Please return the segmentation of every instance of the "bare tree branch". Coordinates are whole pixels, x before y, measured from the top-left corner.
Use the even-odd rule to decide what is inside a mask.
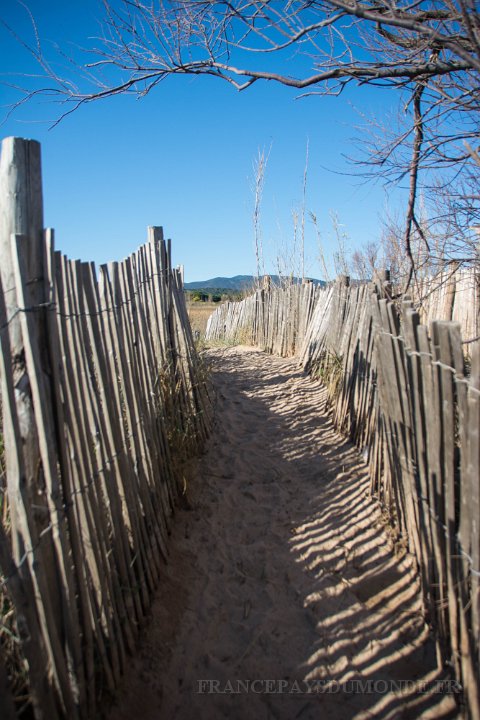
[[[59,74],[45,52],[32,16],[33,41],[29,43],[3,23],[39,64],[39,78],[28,80],[12,110],[42,93],[61,102],[60,120],[84,104],[124,93],[146,96],[168,77],[179,75],[205,75],[218,78],[243,92],[257,82],[274,82],[300,90],[301,95],[339,95],[352,85],[392,88],[397,92],[399,108],[407,96],[402,119],[386,128],[372,120],[365,144],[366,154],[362,160],[365,177],[371,174],[389,183],[410,178],[403,249],[412,264],[415,254],[411,248],[414,235],[430,253],[430,237],[444,236],[442,243],[446,263],[457,253],[478,264],[478,242],[473,242],[473,228],[480,220],[478,145],[480,137],[480,16],[477,0],[230,0],[221,3],[209,0],[102,0],[101,34],[85,52],[85,63],[62,55],[68,62],[65,76]],[[419,189],[436,211],[426,232],[417,215]]]
[[[410,286],[411,280],[415,270],[415,263],[412,252],[411,245],[411,241],[412,225],[418,230],[420,227],[415,215],[415,211],[417,195],[418,177],[421,149],[424,137],[423,126],[423,120],[421,106],[421,100],[424,89],[422,84],[418,83],[415,88],[413,95],[414,119],[414,140],[412,156],[410,167],[410,189],[407,209],[405,237],[404,241],[405,249],[411,265],[409,277],[407,281],[406,290]]]

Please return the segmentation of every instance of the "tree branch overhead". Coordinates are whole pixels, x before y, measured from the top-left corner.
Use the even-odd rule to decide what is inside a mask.
[[[123,93],[147,94],[172,75],[207,75],[229,83],[241,92],[259,82],[273,82],[302,91],[301,95],[339,95],[349,86],[380,86],[398,91],[405,125],[390,137],[392,128],[380,128],[377,137],[371,141],[365,164],[388,181],[410,177],[410,198],[407,212],[405,238],[407,246],[412,232],[418,231],[415,209],[422,173],[442,170],[442,186],[451,190],[444,197],[455,213],[455,232],[471,237],[470,226],[480,225],[480,209],[475,199],[480,171],[472,153],[479,153],[480,120],[480,18],[477,0],[272,0],[266,2],[239,0],[216,2],[208,0],[102,0],[101,34],[83,64],[71,63],[72,76],[59,76],[44,56],[33,18],[34,40],[28,48],[38,61],[45,85],[26,89],[19,103],[43,92],[58,97],[64,115],[84,104]],[[469,258],[478,262],[478,250],[468,251]],[[472,152],[465,150],[465,141],[471,144]],[[421,120],[418,114],[421,96]]]

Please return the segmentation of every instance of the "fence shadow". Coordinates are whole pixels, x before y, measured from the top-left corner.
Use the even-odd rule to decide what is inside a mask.
[[[325,400],[325,390],[290,362],[244,349],[210,352],[217,398],[216,423],[207,454],[202,460],[191,496],[192,510],[180,511],[172,535],[172,564],[163,585],[166,598],[172,596],[172,616],[176,625],[175,641],[166,652],[162,627],[157,627],[155,643],[148,637],[144,656],[154,654],[156,669],[162,652],[161,673],[145,672],[120,698],[111,718],[126,719],[137,697],[148,697],[148,686],[153,683],[162,699],[158,717],[190,718],[231,717],[319,718],[417,717],[425,710],[437,718],[454,718],[458,715],[454,699],[445,690],[434,692],[434,681],[449,678],[438,667],[434,640],[425,622],[413,558],[407,553],[398,555],[379,507],[371,502],[367,469],[350,443],[334,432],[330,418],[317,412]],[[284,681],[293,692],[245,691],[234,692],[237,680]],[[179,616],[175,588],[182,585],[183,609]],[[210,692],[198,693],[199,681],[214,682]],[[148,700],[144,718],[154,717]],[[159,612],[164,613],[165,600],[159,600]],[[422,683],[429,684],[430,691],[422,692]]]

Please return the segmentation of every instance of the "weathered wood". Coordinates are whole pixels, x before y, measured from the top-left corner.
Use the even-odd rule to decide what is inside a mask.
[[[471,614],[470,632],[474,642],[473,663],[469,662],[471,656],[464,659],[464,666],[470,668],[473,664],[473,669],[466,678],[473,679],[468,689],[468,694],[471,707],[475,708],[475,720],[480,717],[480,683],[478,679],[480,675],[480,507],[480,434],[479,430],[480,422],[480,340],[472,346],[471,380],[468,387],[468,435],[467,458],[467,482],[465,490],[470,500],[470,535],[469,550],[466,551],[469,557],[470,583],[470,604],[467,606]]]
[[[456,451],[457,421],[455,407],[454,359],[451,347],[450,331],[458,328],[445,321],[432,323],[435,343],[437,348],[436,358],[442,365],[440,369],[442,405],[442,423],[443,435],[441,442],[443,453],[442,463],[444,472],[444,489],[443,496],[446,533],[446,565],[450,638],[452,653],[452,660],[457,676],[460,672],[458,613],[456,599],[457,585],[456,557],[457,553],[456,542],[456,529],[457,525],[456,506],[459,501],[458,491],[455,490],[456,482]]]
[[[69,325],[71,333],[72,353],[75,357],[75,376],[79,378],[80,403],[85,436],[88,440],[89,464],[91,475],[86,492],[94,525],[90,530],[96,545],[97,568],[100,572],[95,588],[100,602],[96,620],[102,628],[107,642],[99,642],[99,651],[113,689],[120,680],[120,668],[123,651],[118,619],[125,613],[120,588],[112,568],[111,557],[117,559],[120,553],[129,562],[128,546],[115,477],[116,464],[112,459],[115,452],[107,426],[111,420],[105,414],[100,392],[97,366],[95,362],[96,353],[91,345],[87,324],[87,310],[83,281],[82,264],[78,261],[68,261],[67,269],[68,298],[75,298],[75,303],[70,305],[70,311],[73,316]],[[109,524],[117,530],[111,534]],[[124,537],[123,544],[119,541],[120,535]]]
[[[144,477],[138,476],[143,508],[145,535],[137,546],[137,554],[144,564],[142,575],[153,588],[158,580],[160,553],[165,554],[166,531],[164,519],[165,507],[169,505],[166,496],[162,494],[163,482],[153,482],[154,472],[157,476],[161,473],[162,457],[156,429],[155,411],[153,405],[153,379],[156,372],[152,361],[148,367],[147,347],[149,334],[144,332],[143,313],[137,297],[138,288],[134,286],[130,258],[123,263],[119,279],[124,296],[131,297],[133,301],[124,307],[124,328],[125,350],[132,378],[133,387],[142,388],[138,408],[142,418],[142,424],[148,448],[147,456],[150,464]]]
[[[125,563],[117,557],[122,555],[126,563],[130,562],[128,535],[135,532],[133,525],[137,519],[135,505],[128,493],[131,471],[121,429],[122,408],[118,402],[118,394],[111,390],[117,388],[117,378],[110,372],[108,335],[104,323],[104,314],[101,309],[94,269],[90,263],[83,263],[80,268],[85,304],[85,308],[81,319],[84,325],[84,336],[91,349],[94,370],[98,395],[100,435],[105,446],[101,463],[105,473],[109,471],[106,489],[107,511],[113,531],[113,537],[110,541],[117,563]],[[119,582],[119,572],[111,573],[112,594],[114,597],[116,610],[114,617],[117,633],[118,648],[121,670],[125,664],[125,646],[133,649],[133,631],[125,600],[125,590]]]
[[[418,306],[422,323],[427,324],[433,320],[452,320],[460,323],[462,336],[465,341],[480,336],[480,277],[477,268],[460,268],[456,262],[452,262],[448,268],[442,271],[436,276],[418,280],[413,289],[413,299]],[[465,354],[470,355],[470,346],[468,345],[464,347]]]
[[[25,263],[27,270],[26,280],[34,306],[44,301],[42,236],[43,228],[43,208],[40,147],[39,142],[10,137],[2,141],[0,160],[0,272],[5,300],[5,305],[13,364],[13,378],[20,432],[26,449],[24,464],[26,490],[39,506],[46,506],[46,499],[39,490],[38,473],[40,458],[30,387],[25,365],[23,339],[15,279],[14,259],[12,253],[11,237],[15,234],[25,235],[31,240],[27,245]],[[10,435],[11,427],[4,417],[3,428],[7,477],[14,478],[15,458],[10,468],[10,449],[14,447],[17,438]],[[16,534],[16,514],[12,511],[13,547],[18,560],[24,550],[19,546],[20,541]],[[41,519],[36,517],[42,530]],[[14,509],[16,504],[10,503]]]
[[[45,260],[44,264],[48,291],[47,302],[51,303],[52,308],[47,314],[47,335],[50,353],[49,362],[52,374],[53,400],[53,409],[57,424],[56,437],[64,498],[73,498],[74,487],[65,434],[66,423],[62,392],[62,378],[60,342],[60,337],[56,314],[53,310],[56,305],[56,272],[54,252],[54,235],[53,230],[46,230],[45,235]],[[75,584],[79,599],[79,612],[84,618],[88,616],[89,610],[88,593],[83,572],[84,550],[82,539],[76,529],[76,515],[73,503],[69,501],[64,503],[66,513],[73,560],[73,571],[75,575]],[[84,700],[90,692],[91,685],[85,682],[85,666],[89,665],[93,674],[93,649],[91,628],[89,624],[82,624],[83,641],[82,664],[78,664],[79,705],[81,713],[85,715],[88,701]],[[79,642],[80,638],[75,641]]]
[[[427,433],[427,420],[423,399],[423,393],[420,352],[417,334],[420,319],[418,313],[412,309],[410,303],[404,303],[403,312],[403,328],[409,373],[409,382],[412,406],[414,457],[418,487],[416,502],[418,506],[417,519],[419,526],[419,534],[422,544],[422,560],[421,564],[422,584],[425,606],[430,618],[435,618],[436,609],[433,599],[432,591],[435,581],[432,559],[433,553],[433,540],[431,528],[432,519],[428,509],[428,475],[427,452],[425,440]]]
[[[427,495],[425,501],[425,511],[429,517],[433,548],[432,567],[432,575],[433,583],[430,589],[432,596],[432,602],[436,609],[436,625],[440,628],[440,632],[444,637],[448,637],[445,616],[446,607],[445,584],[444,559],[443,551],[444,535],[439,519],[438,511],[439,499],[439,487],[441,472],[440,441],[440,433],[439,426],[441,419],[435,382],[436,369],[432,364],[433,357],[431,353],[431,347],[426,326],[420,325],[416,328],[421,365],[423,407],[428,430],[425,437],[427,484]]]
[[[10,543],[0,522],[0,568],[5,579],[8,592],[14,605],[18,621],[19,635],[25,657],[28,662],[30,695],[35,717],[40,718],[48,717],[54,720],[61,717],[58,711],[54,689],[46,672],[49,667],[49,651],[46,645],[41,625],[37,618],[36,610],[29,591],[32,586],[26,563],[17,568],[11,556]]]
[[[20,355],[23,347],[23,342],[19,317],[13,317],[17,309],[14,261],[11,251],[11,236],[15,234],[24,235],[32,240],[25,249],[27,254],[25,260],[27,275],[26,282],[32,283],[30,294],[35,304],[43,302],[43,253],[42,244],[43,222],[43,205],[40,144],[36,141],[10,137],[2,141],[0,161],[0,254],[2,259],[0,271],[6,302],[6,310],[10,333],[11,351],[14,356]],[[18,368],[13,381],[17,382],[23,368]]]
[[[122,298],[118,282],[118,263],[110,263],[108,267],[102,266],[102,274],[104,282],[104,298],[113,355],[118,365],[114,372],[119,374],[122,379],[121,390],[123,397],[123,411],[126,424],[126,432],[124,436],[124,442],[133,454],[135,470],[131,477],[132,485],[137,486],[137,475],[146,472],[145,442],[141,424],[142,419],[138,411],[138,399],[135,392],[125,351],[123,319],[122,314]],[[126,591],[125,600],[130,613],[135,607],[135,622],[140,623],[144,615],[145,609],[142,605],[140,592],[141,588],[135,581],[135,575],[130,563],[126,561],[127,548],[124,554],[118,556],[121,561],[120,569],[123,577],[123,584]],[[111,282],[113,274],[116,282]],[[136,627],[134,621],[132,628]]]
[[[35,592],[41,593],[42,568],[40,566],[40,581],[33,569],[33,551],[38,542],[34,527],[32,537],[23,500],[29,501],[29,495],[25,498],[22,480],[25,477],[21,444],[17,442],[10,449],[9,471],[14,473],[10,480],[16,479],[15,487],[11,487],[11,497],[16,504],[17,531],[22,539],[20,546],[25,554],[15,561],[11,553],[11,546],[0,522],[0,568],[17,614],[17,620],[22,648],[29,665],[29,675],[32,703],[36,717],[48,716],[54,720],[59,717],[53,684],[45,671],[50,667],[51,653],[48,635],[44,632],[45,620],[41,605],[37,613],[37,603],[32,600]],[[4,422],[8,425],[12,437],[21,438],[17,413],[11,358],[11,351],[5,302],[0,280],[0,335],[1,351],[0,355],[1,391]]]
[[[114,692],[127,665],[126,651],[133,652],[137,633],[160,578],[160,567],[167,553],[167,535],[177,491],[172,470],[175,450],[169,440],[178,427],[188,428],[189,452],[198,447],[209,431],[210,401],[203,378],[197,376],[197,359],[185,307],[181,275],[170,267],[171,247],[165,245],[160,229],[153,229],[150,243],[122,263],[102,269],[102,293],[92,264],[69,260],[53,249],[53,231],[42,231],[39,145],[13,140],[4,144],[0,169],[2,266],[10,286],[4,292],[0,281],[0,321],[3,430],[8,442],[7,480],[13,530],[13,548],[0,527],[0,567],[16,611],[23,652],[28,662],[33,711],[38,718],[88,718],[96,715],[100,687]],[[164,411],[170,392],[174,414]],[[3,715],[11,714],[11,705],[5,704]],[[159,392],[160,375],[165,388]]]
[[[78,699],[72,689],[78,685],[77,675],[79,671],[80,653],[78,644],[79,628],[75,600],[75,592],[68,557],[69,551],[67,543],[65,517],[63,510],[63,495],[57,468],[56,441],[52,411],[52,400],[49,387],[40,364],[41,353],[38,341],[41,335],[35,320],[35,313],[25,311],[20,313],[26,368],[31,389],[43,475],[46,487],[46,496],[51,526],[51,535],[55,551],[55,558],[59,574],[55,588],[49,587],[54,599],[60,598],[61,622],[57,628],[54,600],[44,606],[49,620],[49,632],[55,660],[55,672],[57,676],[64,710],[73,717],[78,717]],[[28,279],[26,260],[30,243],[29,238],[21,235],[12,235],[12,256],[17,299],[21,308],[32,307],[32,298],[27,285]],[[66,646],[62,648],[60,633],[65,634]]]

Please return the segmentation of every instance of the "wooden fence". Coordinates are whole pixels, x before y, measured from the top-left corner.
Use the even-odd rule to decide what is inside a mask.
[[[319,287],[310,282],[303,284],[295,284],[283,289],[274,286],[269,290],[258,290],[252,295],[239,302],[228,302],[220,305],[208,320],[205,339],[211,342],[219,341],[238,344],[242,343],[258,345],[270,353],[286,356],[292,356],[304,336],[314,309],[322,292]]]
[[[418,309],[422,323],[427,323],[433,320],[450,320],[460,323],[462,337],[467,341],[480,336],[480,276],[477,269],[469,268],[458,268],[454,262],[448,270],[440,272],[436,276],[420,280],[414,284],[412,291],[413,299]]]
[[[220,305],[207,321],[206,340],[236,343],[251,342],[262,347],[267,351],[284,356],[292,356],[304,336],[314,309],[319,301],[328,297],[326,290],[310,282],[295,284],[282,288],[273,286],[270,290],[259,290],[239,302],[228,302]],[[433,320],[449,320],[459,322],[463,338],[467,343],[480,336],[480,275],[472,269],[454,269],[417,281],[411,291],[412,300],[422,322],[427,324]],[[340,284],[348,283],[348,279],[343,275],[339,280]],[[470,349],[468,345],[463,349],[469,355]]]
[[[127,664],[167,556],[167,539],[174,503],[183,486],[183,460],[195,452],[208,433],[211,411],[206,380],[192,341],[179,273],[171,268],[169,244],[164,242],[161,228],[149,228],[149,242],[122,262],[101,266],[98,279],[92,263],[72,261],[53,248],[53,231],[43,231],[39,143],[10,138],[3,142],[0,166],[0,241],[1,263],[0,318],[3,431],[5,445],[7,514],[10,531],[0,524],[0,563],[3,604],[12,604],[23,657],[28,663],[28,690],[36,718],[95,718],[98,698],[115,689]],[[0,717],[13,718],[14,704],[6,690],[0,701]],[[5,663],[0,659],[0,686],[5,680]],[[10,681],[15,674],[10,665]]]
[[[290,355],[296,354],[305,369],[328,385],[328,401],[336,428],[352,439],[368,458],[372,493],[381,500],[398,532],[416,558],[421,579],[426,617],[436,628],[444,660],[450,664],[463,688],[468,717],[480,719],[480,525],[480,340],[469,345],[471,364],[467,373],[458,323],[434,320],[428,330],[409,301],[399,307],[384,297],[384,285],[348,287],[344,280],[327,289],[314,291],[313,310],[300,286],[285,293],[283,310],[280,289],[271,297],[259,295],[245,300],[236,307],[219,308],[209,324],[208,337],[220,340],[223,327],[225,337],[231,340],[242,334],[267,351]],[[302,296],[310,320],[307,327],[298,322],[298,314],[289,315],[292,293]],[[271,341],[257,328],[275,326],[282,338],[294,336],[294,341]],[[251,330],[242,325],[247,320]]]

